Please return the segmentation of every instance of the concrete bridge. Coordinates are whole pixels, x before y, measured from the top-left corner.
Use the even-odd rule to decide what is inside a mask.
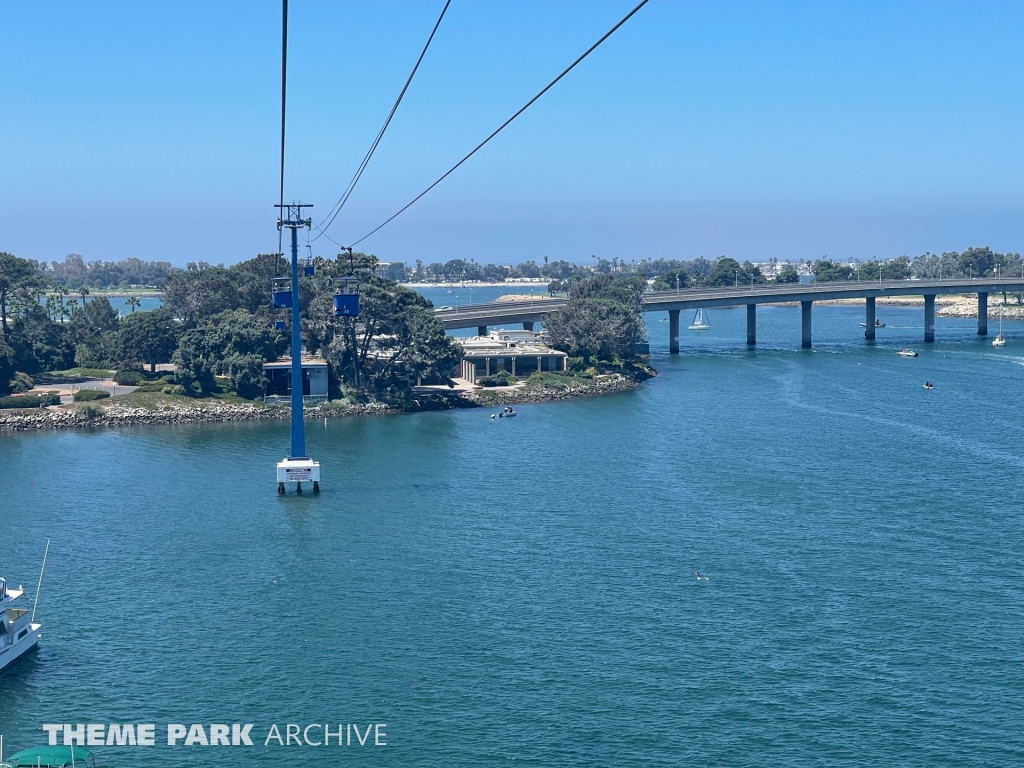
[[[525,330],[533,330],[534,323],[543,321],[545,314],[561,309],[569,300],[562,298],[536,298],[524,301],[488,303],[454,309],[435,310],[435,315],[443,319],[445,330],[477,328],[480,336],[487,335],[488,326],[522,323]]]
[[[802,322],[802,347],[809,348],[812,342],[812,308],[814,301],[865,298],[865,339],[875,339],[875,304],[878,297],[917,295],[924,297],[924,342],[934,342],[935,296],[943,294],[978,294],[978,335],[987,335],[987,302],[989,293],[1024,292],[1024,278],[999,279],[979,278],[975,279],[865,281],[810,284],[761,285],[647,292],[643,295],[641,312],[668,311],[669,317],[670,353],[679,353],[679,318],[681,310],[747,305],[747,345],[756,345],[756,308],[758,304],[798,302],[801,306]],[[547,313],[558,310],[567,303],[566,299],[538,299],[530,301],[486,304],[455,310],[436,310],[448,329],[477,327],[479,335],[486,335],[488,325],[519,323],[530,330]]]

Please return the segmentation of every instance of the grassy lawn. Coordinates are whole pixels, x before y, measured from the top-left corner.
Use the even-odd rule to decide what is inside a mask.
[[[70,378],[111,378],[116,371],[112,370],[91,368],[85,368],[78,367],[61,371],[53,371],[37,374],[34,378],[41,381]]]
[[[198,398],[181,395],[166,394],[161,392],[154,392],[134,391],[134,392],[112,398],[110,402],[152,410],[157,410],[162,407],[180,407],[205,408],[223,404],[249,404],[258,407],[273,408],[260,401],[252,401],[239,397],[235,392],[219,393],[208,397]]]
[[[584,379],[570,374],[566,374],[546,372],[538,372],[530,375],[525,381],[525,388],[529,390],[562,390],[591,379]]]

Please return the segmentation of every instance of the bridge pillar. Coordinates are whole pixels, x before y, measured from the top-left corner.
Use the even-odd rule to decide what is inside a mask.
[[[988,292],[978,292],[978,327],[977,334],[983,336],[987,335],[988,303]]]
[[[526,331],[534,331],[534,321],[523,321],[523,329]]]
[[[865,339],[871,341],[875,340],[876,306],[876,302],[875,297],[866,297],[865,331],[864,335]]]
[[[670,354],[679,354],[679,320],[680,310],[669,310],[669,348]]]
[[[812,301],[801,301],[802,319],[802,348],[810,348],[812,345],[812,321]]]
[[[487,336],[488,332],[488,328],[485,324],[484,326],[478,326],[477,332],[478,336]]]
[[[752,346],[756,345],[756,304],[751,303],[746,305],[747,328],[747,338],[746,342],[748,346]]]
[[[924,340],[927,344],[934,342],[935,306],[935,295],[924,295],[925,309],[925,317]]]

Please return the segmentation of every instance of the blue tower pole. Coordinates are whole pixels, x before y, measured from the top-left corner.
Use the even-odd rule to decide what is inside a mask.
[[[291,384],[291,458],[306,458],[304,434],[300,318],[299,284],[297,227],[291,226],[292,333],[291,346],[292,357]]]

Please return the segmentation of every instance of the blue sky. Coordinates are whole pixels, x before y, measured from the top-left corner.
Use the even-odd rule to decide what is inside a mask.
[[[495,140],[408,212],[359,247],[388,261],[468,259],[506,263],[547,256],[586,263],[592,254],[628,259],[731,256],[740,260],[892,257],[986,245],[998,250],[1024,250],[1024,3],[687,2],[654,0]],[[277,248],[274,208],[278,187],[280,3],[239,2],[7,3],[0,5],[0,250],[49,261],[74,251],[90,259],[139,258],[230,263]],[[408,201],[503,121],[631,8],[632,0],[560,2],[454,0],[419,73],[360,185],[329,234],[343,244],[363,235]],[[390,108],[443,2],[291,2],[287,197],[312,202],[317,220],[336,201]],[[321,238],[314,251],[329,257],[337,250]]]

